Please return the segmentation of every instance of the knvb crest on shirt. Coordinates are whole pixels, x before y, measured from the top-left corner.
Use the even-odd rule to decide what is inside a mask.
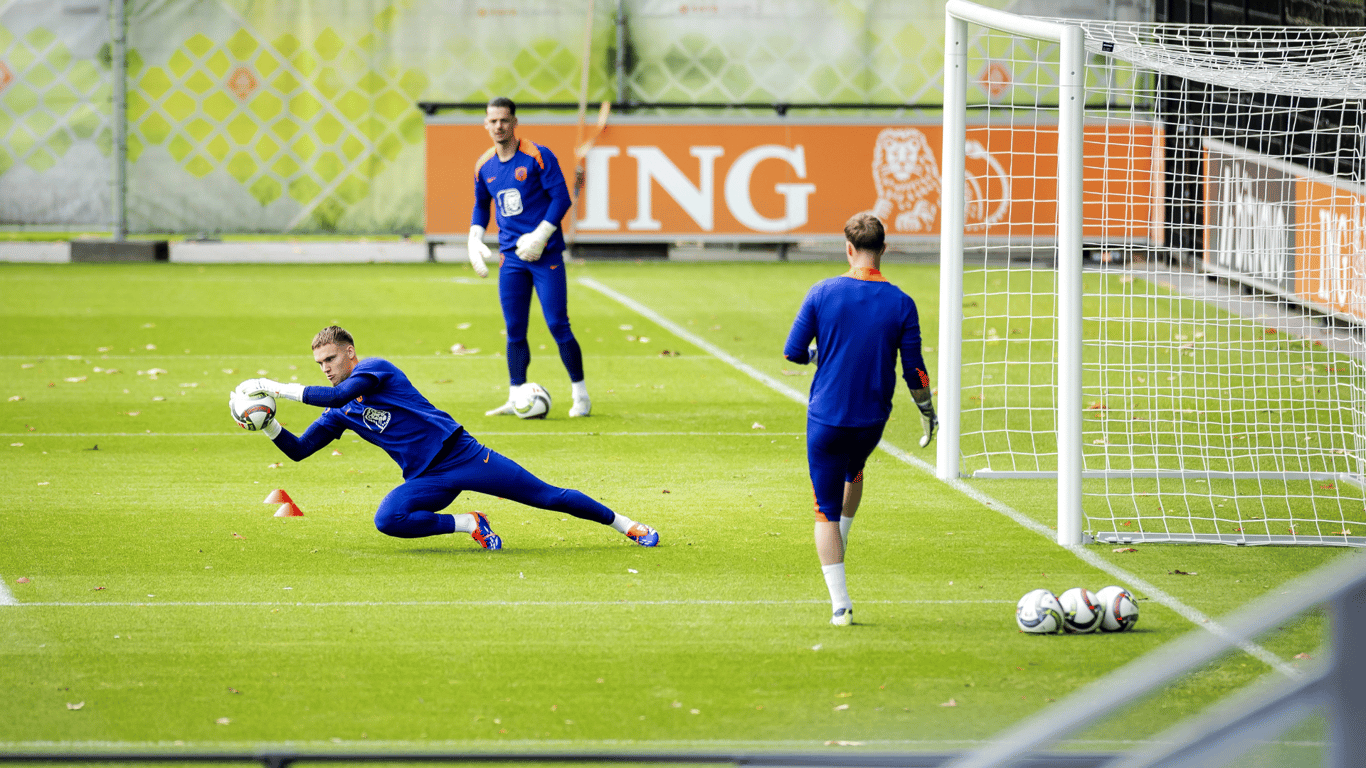
[[[500,214],[505,217],[511,217],[521,213],[524,209],[520,192],[517,188],[506,188],[498,191],[495,197]]]
[[[363,410],[362,417],[363,421],[371,428],[382,433],[391,421],[391,413],[389,412],[369,407],[367,407]]]

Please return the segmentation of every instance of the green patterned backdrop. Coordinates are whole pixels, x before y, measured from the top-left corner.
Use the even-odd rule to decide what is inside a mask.
[[[586,0],[513,0],[474,2],[455,0],[132,0],[128,6],[128,213],[131,232],[420,232],[423,227],[423,115],[413,106],[417,100],[476,101],[503,93],[523,102],[577,100]],[[708,2],[634,0],[628,3],[628,98],[641,101],[769,101],[938,102],[942,55],[943,4],[935,0],[811,0]],[[111,131],[108,3],[89,0],[86,4],[30,1],[0,7],[0,225],[96,226],[109,220]],[[615,1],[601,0],[595,4],[589,99],[615,99]]]

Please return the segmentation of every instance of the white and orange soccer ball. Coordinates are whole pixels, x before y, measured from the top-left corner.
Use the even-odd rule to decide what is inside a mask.
[[[1119,632],[1131,630],[1138,620],[1139,610],[1135,600],[1130,592],[1126,588],[1111,585],[1102,589],[1096,595],[1101,605],[1101,630],[1105,632]]]
[[[1065,591],[1058,597],[1063,613],[1063,631],[1070,634],[1082,634],[1094,632],[1100,627],[1102,619],[1102,607],[1098,598],[1095,594],[1082,587],[1075,587]]]
[[[232,417],[241,427],[250,431],[259,431],[276,415],[277,405],[274,397],[268,393],[260,392],[249,395],[233,392],[230,396],[229,404]]]
[[[544,419],[548,413],[552,403],[550,394],[540,385],[532,382],[528,382],[518,387],[511,400],[512,406],[515,413],[520,419]]]

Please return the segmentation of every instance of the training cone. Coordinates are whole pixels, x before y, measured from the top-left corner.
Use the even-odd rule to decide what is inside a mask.
[[[277,489],[270,492],[263,502],[263,504],[279,504],[292,502],[291,498],[283,489]]]
[[[274,517],[301,517],[303,514],[299,507],[291,501],[282,503],[274,514]]]

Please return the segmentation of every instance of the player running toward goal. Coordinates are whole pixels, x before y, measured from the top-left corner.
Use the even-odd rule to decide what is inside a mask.
[[[494,144],[475,164],[475,201],[468,244],[469,259],[477,275],[486,278],[491,251],[482,241],[489,219],[489,203],[493,204],[499,229],[499,295],[506,328],[510,388],[507,402],[484,415],[514,415],[512,402],[515,389],[526,382],[531,350],[526,339],[532,291],[537,294],[549,329],[571,381],[573,403],[568,416],[589,416],[592,407],[584,379],[581,349],[572,332],[567,312],[567,291],[564,264],[565,242],[559,226],[572,201],[558,161],[548,148],[516,137],[515,103],[504,96],[488,101],[484,124]]]
[[[895,358],[900,350],[904,377],[922,417],[923,435],[919,445],[927,447],[937,424],[922,353],[918,314],[914,300],[884,278],[878,268],[886,248],[883,224],[872,214],[858,213],[845,224],[846,254],[850,270],[843,275],[819,282],[809,291],[797,315],[784,348],[785,359],[797,364],[818,363],[809,396],[807,439],[809,472],[816,501],[815,544],[832,603],[831,625],[846,626],[852,623],[852,603],[846,587],[844,559],[850,529],[863,494],[863,470],[868,457],[877,445],[891,412],[896,379]]]
[[[579,491],[551,486],[511,460],[480,443],[449,415],[433,406],[395,365],[378,357],[357,358],[352,335],[335,325],[319,331],[312,343],[313,357],[332,386],[312,386],[261,379],[245,380],[235,391],[247,395],[261,392],[327,409],[298,438],[272,419],[261,429],[286,456],[300,462],[350,429],[363,439],[385,450],[401,467],[405,481],[382,499],[374,519],[379,532],[399,538],[414,538],[459,532],[468,533],[485,549],[502,549],[502,542],[483,513],[440,514],[463,491],[473,491],[611,526],[640,545],[654,547],[660,537],[654,529],[626,518]]]

